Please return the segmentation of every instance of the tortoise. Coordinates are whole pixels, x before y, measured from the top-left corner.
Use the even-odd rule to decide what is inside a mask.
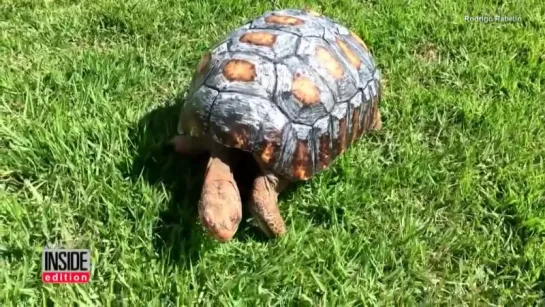
[[[283,235],[287,230],[277,205],[278,195],[290,182],[307,180],[324,170],[341,154],[364,134],[382,127],[379,105],[381,98],[380,73],[368,48],[360,37],[332,19],[306,9],[286,9],[267,12],[235,30],[203,55],[194,73],[179,118],[177,135],[171,140],[176,152],[182,156],[206,152],[210,154],[198,210],[201,222],[212,236],[220,242],[229,241],[237,230],[242,214],[241,195],[233,174],[236,167],[245,167],[241,152],[250,153],[259,168],[249,195],[248,208],[262,230],[271,238]]]

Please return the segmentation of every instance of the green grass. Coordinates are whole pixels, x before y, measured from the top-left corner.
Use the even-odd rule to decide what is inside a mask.
[[[130,0],[118,5],[115,0],[61,1],[0,0],[0,297],[4,305],[30,306],[55,303],[63,307],[75,302],[94,306],[197,305],[299,305],[303,306],[396,305],[530,305],[545,301],[545,6],[536,0],[510,4],[500,1],[478,1],[472,4],[442,0],[431,6],[428,1],[316,1],[314,7],[358,32],[369,44],[386,78],[383,104],[384,130],[365,138],[350,149],[327,171],[308,182],[296,185],[281,197],[281,208],[289,228],[288,236],[275,241],[264,240],[252,224],[245,220],[234,240],[224,245],[212,241],[195,221],[195,208],[202,180],[202,163],[184,160],[160,150],[160,144],[173,134],[178,110],[174,98],[186,89],[194,68],[203,52],[228,32],[268,9],[304,6],[302,1],[223,0],[218,1]],[[88,285],[43,285],[40,279],[41,249],[47,244],[93,249],[93,281]],[[465,23],[464,15],[520,15],[520,23]]]

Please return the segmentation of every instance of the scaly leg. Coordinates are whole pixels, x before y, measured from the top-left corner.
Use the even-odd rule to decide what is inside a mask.
[[[211,142],[210,149],[211,154],[206,171],[204,183],[198,210],[201,221],[211,235],[221,242],[225,242],[231,239],[237,231],[242,215],[242,205],[239,191],[233,175],[233,170],[238,161],[237,156],[233,151],[214,142]]]
[[[278,194],[288,185],[288,180],[275,175],[269,172],[264,172],[257,176],[254,182],[249,204],[250,211],[256,220],[261,229],[270,237],[278,237],[282,235],[286,232],[285,224],[278,207]]]

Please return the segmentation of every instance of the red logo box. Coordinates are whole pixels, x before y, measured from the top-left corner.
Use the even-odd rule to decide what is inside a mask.
[[[67,284],[78,284],[89,283],[91,276],[91,255],[90,250],[82,249],[44,249],[42,256],[42,280],[44,283]]]

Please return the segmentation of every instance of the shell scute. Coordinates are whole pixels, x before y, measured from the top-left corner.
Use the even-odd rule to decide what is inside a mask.
[[[210,114],[210,121],[209,125],[210,131],[215,140],[227,146],[241,149],[252,152],[257,149],[263,138],[263,132],[277,131],[281,131],[284,125],[288,122],[284,115],[273,105],[266,99],[240,93],[222,92],[217,97]]]
[[[247,54],[237,53],[233,54],[227,53],[223,53],[217,57],[220,58],[218,66],[214,67],[212,72],[205,82],[206,85],[219,91],[243,93],[260,97],[271,100],[276,82],[276,77],[274,71],[274,65],[270,62],[254,54]]]
[[[310,38],[302,40],[298,50],[298,56],[303,59],[304,63],[310,67],[319,77],[325,81],[331,89],[333,95],[334,101],[345,101],[355,94],[357,90],[358,78],[357,72],[352,68],[348,64],[339,52],[333,46],[322,39]]]
[[[213,105],[220,92],[205,86],[202,86],[187,97],[179,119],[177,129],[178,133],[192,136],[199,137],[206,133],[208,129],[208,119]]]
[[[276,102],[282,111],[295,123],[311,125],[319,118],[326,114],[333,106],[334,100],[333,96],[327,84],[297,57],[291,57],[276,66],[277,73]]]
[[[283,150],[280,157],[279,161],[275,164],[275,168],[279,170],[280,173],[289,178],[293,178],[297,180],[305,180],[314,175],[314,143],[312,139],[312,128],[306,125],[294,124],[288,124],[285,128],[282,134],[282,146]]]
[[[304,37],[320,37],[323,35],[324,29],[320,23],[316,20],[317,18],[306,13],[301,10],[286,9],[288,10],[283,10],[268,12],[254,20],[249,28],[254,29],[269,29],[282,31]]]

